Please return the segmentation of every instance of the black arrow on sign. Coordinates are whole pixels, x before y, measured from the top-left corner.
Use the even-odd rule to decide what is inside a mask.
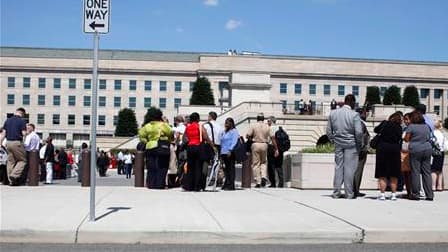
[[[96,27],[101,27],[101,28],[105,26],[104,24],[98,24],[94,22],[96,21],[94,21],[88,25],[91,27],[94,31]]]

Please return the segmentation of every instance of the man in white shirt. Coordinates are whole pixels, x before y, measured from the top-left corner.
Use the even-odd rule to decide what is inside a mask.
[[[25,137],[24,146],[26,153],[27,161],[27,165],[26,165],[21,177],[21,184],[25,184],[28,176],[29,166],[29,156],[30,152],[35,151],[39,151],[40,141],[41,141],[40,137],[36,134],[35,129],[35,125],[29,122],[26,126],[27,130],[27,134]]]
[[[124,156],[121,150],[117,155],[118,166],[117,170],[118,174],[125,174],[124,167]]]
[[[208,118],[208,122],[204,124],[204,127],[207,131],[208,136],[211,137],[214,144],[218,151],[219,153],[221,142],[221,138],[224,132],[224,131],[223,127],[216,122],[217,117],[216,113],[212,111],[211,113],[210,111]]]

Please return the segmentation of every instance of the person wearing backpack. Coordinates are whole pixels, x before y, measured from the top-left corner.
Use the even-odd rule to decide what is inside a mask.
[[[268,150],[268,177],[271,184],[270,185],[271,188],[280,187],[280,188],[284,186],[284,182],[283,169],[282,167],[283,163],[283,153],[290,149],[290,142],[288,134],[284,130],[281,126],[276,126],[276,119],[274,116],[270,116],[267,122],[271,129],[271,135],[273,135],[277,144],[278,150],[278,156],[275,156],[275,150],[272,139],[269,139]],[[279,181],[278,185],[276,183],[276,172],[278,177]]]

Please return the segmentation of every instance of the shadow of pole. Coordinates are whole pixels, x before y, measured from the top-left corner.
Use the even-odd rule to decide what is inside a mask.
[[[94,220],[97,221],[113,213],[117,212],[121,210],[129,210],[132,208],[128,207],[110,207],[106,209],[109,210],[109,211],[100,216],[99,216]]]

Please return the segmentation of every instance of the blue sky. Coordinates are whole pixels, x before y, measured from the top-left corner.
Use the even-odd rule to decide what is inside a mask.
[[[237,0],[111,0],[110,34],[101,36],[100,49],[124,49],[207,52],[225,52],[231,48],[240,51],[255,51],[267,54],[338,57],[416,60],[435,61],[448,61],[448,1],[441,0]],[[1,0],[1,37],[0,42],[2,46],[52,47],[64,48],[92,48],[92,35],[82,33],[82,16],[83,0]]]

